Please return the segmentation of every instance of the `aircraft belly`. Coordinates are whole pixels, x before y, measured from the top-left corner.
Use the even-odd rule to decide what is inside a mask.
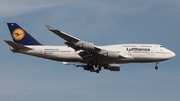
[[[123,63],[145,63],[154,62],[167,60],[168,59],[161,58],[147,57],[139,57],[141,58],[137,57],[133,59],[106,59],[108,58],[104,59],[106,58],[102,59],[101,60],[102,65],[103,64],[116,63],[122,64]]]
[[[63,53],[56,53],[49,55],[48,54],[46,58],[48,58],[54,60],[60,61],[73,62],[82,62],[83,60],[78,54],[74,53],[65,52]]]
[[[123,58],[119,59],[107,58],[103,58],[99,60],[101,61],[100,62],[103,64],[117,63],[127,63],[131,61],[134,61],[134,59],[124,59],[126,58],[122,59]]]
[[[138,63],[143,63],[154,62],[168,60],[164,58],[152,57],[154,56],[150,57],[138,57],[133,59],[135,60],[129,62]]]
[[[88,63],[91,62],[91,58],[90,60],[84,60],[78,53],[74,52],[39,52],[39,50],[32,50],[28,51],[20,51],[20,53],[22,53],[34,56],[48,59],[53,60],[59,61],[74,62]],[[154,62],[167,60],[168,59],[161,56],[161,59],[160,56],[154,56],[139,56],[135,57],[137,56],[131,56],[134,58],[120,58],[116,59],[110,58],[101,58],[100,61],[102,64],[119,63],[132,63],[130,62],[135,63],[139,63]]]

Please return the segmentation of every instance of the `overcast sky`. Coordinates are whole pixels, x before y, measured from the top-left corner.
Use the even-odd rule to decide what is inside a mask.
[[[0,28],[1,40],[0,44],[1,48],[0,57],[0,101],[93,101],[91,100],[100,101],[179,101],[180,97],[180,78],[179,57],[178,53],[180,52],[180,1],[178,0],[109,0],[51,0],[47,1],[41,0],[0,0]],[[97,45],[103,45],[127,43],[154,43],[161,44],[176,53],[176,57],[170,60],[160,63],[157,71],[154,69],[155,63],[143,64],[122,64],[121,72],[114,72],[103,70],[98,74],[85,71],[81,68],[77,68],[73,66],[64,66],[61,62],[57,62],[20,54],[10,52],[8,45],[3,40],[7,39],[12,40],[6,24],[8,22],[16,22],[40,42],[43,44],[52,45],[64,45],[64,40],[60,38],[51,32],[48,31],[44,25],[48,24],[55,28],[63,31],[83,40],[93,42]]]

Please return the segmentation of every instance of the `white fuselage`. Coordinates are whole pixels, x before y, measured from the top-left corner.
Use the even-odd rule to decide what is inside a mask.
[[[156,44],[119,44],[117,45],[116,45],[98,46],[102,48],[102,49],[106,49],[112,51],[117,51],[121,54],[124,54],[124,56],[128,56],[128,58],[112,58],[102,57],[100,62],[103,64],[116,63],[131,63],[129,62],[138,63],[153,62],[157,62],[167,60],[175,56],[175,53],[160,45]],[[49,59],[58,61],[71,62],[79,62],[84,63],[89,62],[85,60],[77,53],[79,53],[83,50],[77,51],[69,47],[65,46],[26,46],[31,48],[34,50],[23,51],[19,51],[19,53],[21,53],[39,57]]]

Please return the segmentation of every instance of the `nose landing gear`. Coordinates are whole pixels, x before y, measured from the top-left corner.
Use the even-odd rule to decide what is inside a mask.
[[[158,66],[155,66],[156,71],[158,68]]]
[[[156,62],[155,67],[156,71],[158,68],[158,63],[160,62]]]

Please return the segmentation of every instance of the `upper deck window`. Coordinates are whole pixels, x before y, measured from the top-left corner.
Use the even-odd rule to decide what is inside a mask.
[[[161,46],[159,47],[163,47],[165,46]]]
[[[150,46],[139,46],[142,47],[152,47]]]

